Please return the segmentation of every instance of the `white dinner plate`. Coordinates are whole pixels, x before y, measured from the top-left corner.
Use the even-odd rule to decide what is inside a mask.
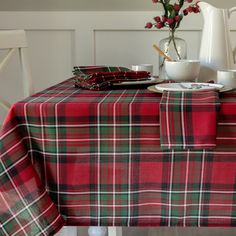
[[[160,90],[157,88],[155,87],[158,85],[153,85],[146,88],[149,90],[149,91],[159,93],[161,93],[165,90]],[[221,92],[227,92],[233,90],[233,88],[229,87],[224,87],[220,89],[219,90],[218,88],[219,92],[223,93]],[[197,91],[195,90],[186,90],[189,91]],[[179,90],[182,91],[184,90]],[[178,89],[177,91],[179,91]]]
[[[183,82],[181,83],[165,83],[156,85],[156,89],[162,91],[196,91],[213,89],[217,90],[221,90],[224,86],[220,84],[212,83],[197,83]]]
[[[127,81],[127,82],[125,81],[120,83],[116,83],[112,85],[118,86],[117,85],[119,86],[128,85],[138,85],[147,84],[160,83],[164,81],[158,77],[150,77],[148,78],[144,79],[146,80],[134,81]]]

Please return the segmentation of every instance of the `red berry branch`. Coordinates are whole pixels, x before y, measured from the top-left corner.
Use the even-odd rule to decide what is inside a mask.
[[[193,0],[178,0],[173,4],[168,0],[152,0],[153,3],[158,4],[158,3],[162,4],[164,10],[164,14],[161,16],[156,16],[153,18],[155,22],[147,22],[145,28],[149,29],[153,27],[160,29],[164,27],[167,27],[174,31],[174,30],[178,28],[184,16],[186,16],[190,13],[199,13],[200,9],[197,3],[198,2],[193,3]],[[186,7],[187,4],[191,4],[187,6]]]
[[[199,13],[200,9],[198,5],[198,1],[195,0],[195,3],[193,3],[193,0],[177,0],[173,3],[171,3],[171,0],[153,0],[151,1],[155,4],[161,4],[165,13],[160,16],[156,16],[153,18],[155,22],[147,22],[145,28],[151,29],[149,28],[155,27],[159,29],[165,27],[169,28],[170,32],[169,40],[168,45],[169,43],[169,46],[172,41],[178,58],[179,59],[181,59],[179,52],[177,49],[175,38],[175,31],[180,25],[181,21],[182,21],[184,16],[186,16],[190,13]],[[168,50],[164,53],[168,54]]]

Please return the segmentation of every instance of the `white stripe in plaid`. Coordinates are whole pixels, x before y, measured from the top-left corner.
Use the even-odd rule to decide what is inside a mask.
[[[172,204],[171,196],[172,194],[172,190],[173,178],[173,174],[174,158],[174,150],[172,150],[171,160],[170,179],[170,183],[169,198],[169,206],[168,221],[168,225],[170,228],[171,224],[171,219],[172,217],[171,214],[172,216],[171,211],[171,207],[170,207]]]
[[[187,207],[188,206],[187,201],[188,186],[188,182],[189,168],[189,149],[187,152],[186,170],[185,181],[185,187],[184,202],[184,217],[185,217],[186,217]],[[186,225],[186,223],[185,218],[184,219],[183,224],[184,228]]]
[[[186,148],[186,144],[185,135],[186,137],[185,131],[185,127],[186,123],[185,125],[184,112],[184,103],[185,99],[184,96],[184,92],[182,92],[181,95],[182,98],[181,103],[181,118],[182,130],[182,134],[181,136],[183,140],[181,146],[183,146],[183,150],[184,149]]]

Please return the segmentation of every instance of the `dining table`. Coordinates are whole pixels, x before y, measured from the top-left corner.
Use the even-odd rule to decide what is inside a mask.
[[[107,227],[111,226],[142,227],[236,227],[236,90],[219,92],[220,109],[217,114],[216,133],[216,144],[215,148],[181,149],[170,148],[166,149],[161,148],[160,127],[160,104],[162,93],[148,90],[146,85],[119,85],[100,91],[85,90],[74,86],[74,78],[70,78],[13,104],[8,112],[0,131],[0,236],[11,235],[54,235],[64,226],[84,226]]]

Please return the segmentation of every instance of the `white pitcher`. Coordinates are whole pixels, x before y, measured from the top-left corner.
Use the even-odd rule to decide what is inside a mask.
[[[233,51],[232,50],[230,36],[229,19],[232,12],[236,11],[236,7],[229,9],[220,9],[213,6],[205,2],[199,2],[198,4],[200,8],[203,15],[204,20],[204,24],[202,34],[202,38],[199,57],[201,64],[201,68],[200,72],[199,81],[216,80],[217,70],[228,69],[233,69],[234,65]]]

